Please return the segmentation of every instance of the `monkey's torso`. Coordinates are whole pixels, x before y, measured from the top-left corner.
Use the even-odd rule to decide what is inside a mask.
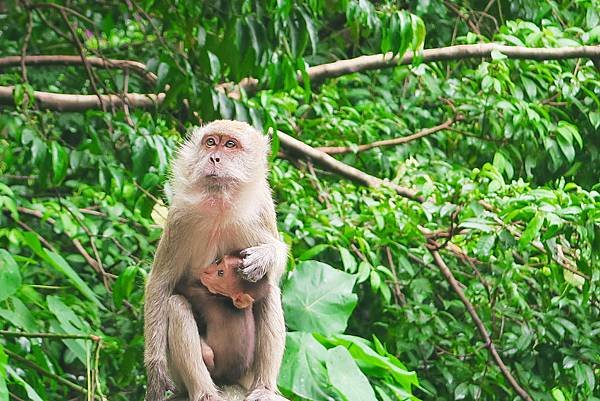
[[[236,383],[251,367],[254,359],[255,345],[255,322],[252,307],[238,309],[234,307],[231,299],[222,296],[210,294],[208,290],[202,285],[192,284],[188,280],[188,285],[184,282],[177,287],[177,291],[186,297],[190,303],[194,312],[200,333],[206,343],[212,350],[214,357],[214,367],[209,370],[214,381],[220,384],[229,384]]]

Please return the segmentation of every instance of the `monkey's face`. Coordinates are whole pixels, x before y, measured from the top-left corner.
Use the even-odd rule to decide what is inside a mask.
[[[174,180],[184,178],[187,184],[204,189],[220,189],[224,187],[237,186],[254,182],[266,176],[267,156],[269,149],[269,139],[247,124],[240,122],[219,120],[193,131],[190,137],[182,147],[175,163],[174,174]]]
[[[227,255],[217,263],[213,263],[207,267],[201,272],[200,281],[211,293],[215,293],[227,296],[231,296],[241,291],[241,279],[236,270],[241,266],[242,260],[240,257],[231,256]]]

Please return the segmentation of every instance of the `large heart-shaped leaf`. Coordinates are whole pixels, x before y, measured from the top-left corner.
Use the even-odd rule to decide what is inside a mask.
[[[348,319],[357,303],[357,296],[352,291],[355,281],[355,276],[339,271],[328,265],[317,261],[306,261],[299,264],[283,287],[283,301],[287,324],[291,329],[308,332],[316,332],[326,335],[341,333],[346,329]]]
[[[280,370],[279,379],[279,387],[306,399],[318,401],[331,399],[331,396],[326,392],[328,380],[327,370],[325,366],[325,362],[328,357],[326,348],[318,342],[315,339],[310,333],[301,332],[287,333],[285,356]]]
[[[365,375],[361,371],[347,349],[342,346],[338,346],[328,350],[328,358],[326,363],[328,375],[333,386],[344,396],[347,401],[377,401],[374,391]]]

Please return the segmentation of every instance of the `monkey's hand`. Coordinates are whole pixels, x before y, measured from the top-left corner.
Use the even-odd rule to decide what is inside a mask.
[[[176,388],[173,382],[164,370],[158,369],[154,369],[149,371],[148,372],[148,381],[146,393],[145,401],[163,401],[165,397],[165,392],[170,391],[174,393],[176,392]]]
[[[239,269],[242,278],[251,282],[256,282],[265,276],[270,267],[274,265],[276,256],[276,247],[272,244],[263,244],[245,249],[240,252],[240,256],[243,258],[241,267]]]

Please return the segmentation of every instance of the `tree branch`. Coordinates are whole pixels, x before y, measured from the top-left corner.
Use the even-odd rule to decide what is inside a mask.
[[[36,338],[61,339],[77,339],[88,340],[92,341],[97,342],[101,341],[101,337],[91,334],[87,335],[83,334],[72,334],[50,333],[40,333],[18,332],[4,330],[0,330],[0,336],[7,337],[17,337]]]
[[[34,96],[40,108],[61,111],[84,111],[90,109],[102,108],[98,95],[62,94],[38,91],[34,91]],[[99,97],[107,104],[111,104],[115,107],[123,107],[124,101],[128,102],[129,107],[142,108],[147,108],[154,107],[162,103],[165,97],[165,93],[151,94],[129,93],[123,96],[112,94],[103,94]],[[0,104],[14,104],[13,96],[14,86],[0,86]]]
[[[478,330],[485,341],[485,345],[488,349],[494,361],[501,371],[504,376],[520,397],[527,401],[533,401],[527,392],[523,389],[512,375],[504,363],[497,351],[487,330],[472,304],[467,298],[461,288],[459,283],[441,257],[438,251],[431,249],[430,250],[436,264],[453,290],[459,297],[473,320]],[[432,246],[438,246],[431,241]]]
[[[368,174],[342,162],[325,153],[302,142],[280,131],[277,132],[281,144],[288,152],[306,157],[312,160],[317,164],[329,170],[370,187],[377,187],[386,186],[396,191],[399,195],[422,203],[424,200],[416,191]]]
[[[24,64],[30,65],[47,66],[57,66],[84,65],[83,61],[80,56],[68,55],[30,55],[23,58],[19,56],[14,56],[0,57],[0,69],[10,67],[21,65],[21,60],[23,59]],[[143,78],[149,83],[153,85],[157,83],[157,76],[148,70],[145,64],[133,60],[111,59],[92,56],[86,58],[89,65],[97,68],[110,69],[118,69],[129,70],[136,73]]]
[[[491,58],[492,52],[497,51],[512,59],[551,60],[558,60],[574,58],[585,58],[592,59],[596,67],[600,69],[600,45],[556,48],[532,48],[520,46],[510,46],[493,43],[480,43],[482,44],[457,45],[439,48],[426,49],[417,53],[410,51],[400,57],[396,57],[391,53],[360,56],[352,59],[340,60],[307,68],[307,73],[312,83],[319,83],[325,80],[357,72],[395,67],[401,65],[411,64],[416,56],[423,63],[442,61],[459,60],[471,58]],[[249,95],[261,89],[258,80],[254,78],[244,78],[238,85],[224,84],[218,85],[231,96],[237,98],[241,89],[245,90]],[[296,80],[303,83],[304,77],[299,73]]]
[[[455,122],[461,120],[463,116],[458,116],[454,119],[449,119],[441,124],[418,132],[411,135],[378,141],[367,144],[359,145],[355,147],[347,146],[317,147],[316,149],[328,154],[339,154],[344,153],[365,151],[376,147],[393,146],[410,142],[417,139],[427,136],[448,128]]]
[[[54,373],[48,371],[31,361],[15,353],[10,350],[5,348],[4,350],[7,355],[11,358],[36,371],[40,374],[44,376],[48,377],[84,395],[88,395],[88,390],[85,388],[62,377]],[[100,400],[105,400],[98,395],[93,394],[93,398]]]
[[[117,277],[115,275],[104,271],[103,267],[87,252],[81,243],[78,239],[73,238],[71,240],[73,244],[79,253],[83,256],[86,261],[95,271],[101,275],[107,289],[109,290],[107,283],[106,278],[110,278],[113,279]],[[21,213],[27,214],[44,220],[44,214],[37,210],[27,208],[23,207],[18,207],[17,210]],[[48,216],[45,220],[52,224],[52,225],[56,224],[56,220]]]
[[[422,62],[429,62],[455,60],[470,58],[490,58],[493,51],[497,51],[512,59],[555,60],[574,58],[588,58],[593,60],[596,66],[600,66],[600,45],[556,48],[530,48],[490,43],[486,44],[460,45],[432,49],[427,49],[417,54]],[[386,68],[412,63],[415,55],[412,51],[400,58],[393,57],[392,53],[363,56],[310,67],[307,72],[311,80],[318,83],[324,80],[356,72]],[[115,95],[84,95],[58,94],[35,91],[35,97],[42,108],[64,111],[80,111],[100,107],[104,101],[117,107],[123,107],[124,100]],[[87,56],[88,65],[104,68],[129,68],[152,82],[156,82],[156,76],[148,71],[144,64],[129,60],[113,60]],[[31,64],[60,65],[84,63],[79,56],[28,56],[24,59]],[[252,94],[260,89],[256,78],[245,78],[237,85],[226,83],[218,85],[216,89],[226,91],[230,97],[239,97],[240,88]],[[131,107],[150,107],[164,100],[165,93],[157,94],[128,94],[125,98]],[[12,86],[0,86],[0,104],[12,104]],[[0,58],[0,67],[20,64],[20,56]]]
[[[392,67],[400,65],[411,64],[416,55],[421,61],[426,63],[440,61],[458,60],[472,58],[490,58],[493,51],[497,51],[512,59],[551,60],[558,60],[576,58],[600,59],[600,45],[592,46],[567,47],[557,48],[531,48],[519,46],[510,46],[492,43],[483,44],[458,45],[440,48],[427,49],[417,53],[407,52],[403,57],[393,57],[392,53],[363,56],[315,66],[308,69],[308,74],[312,81],[320,82],[325,79],[337,77],[356,72]]]

